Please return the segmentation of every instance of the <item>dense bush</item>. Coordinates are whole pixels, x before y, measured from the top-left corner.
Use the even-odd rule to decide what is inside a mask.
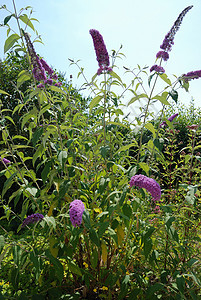
[[[189,80],[201,77],[199,71],[191,72],[179,77],[173,84],[162,67],[162,61],[168,59],[174,37],[180,26],[184,16],[192,7],[184,9],[165,38],[157,57],[160,63],[151,67],[151,76],[147,69],[138,67],[138,73],[128,69],[134,77],[129,85],[124,82],[115,71],[118,63],[119,51],[112,51],[112,64],[102,37],[97,30],[90,30],[96,53],[99,67],[92,80],[85,83],[93,98],[84,99],[68,85],[62,84],[56,73],[35,51],[37,44],[33,44],[27,32],[27,27],[36,33],[31,18],[26,14],[29,7],[5,18],[4,25],[9,28],[9,19],[15,18],[23,28],[19,27],[19,35],[10,33],[5,43],[5,52],[14,49],[26,53],[28,61],[27,69],[21,71],[17,79],[17,90],[23,101],[15,103],[13,112],[1,108],[1,119],[7,122],[1,124],[1,133],[2,137],[0,153],[2,166],[0,176],[6,178],[2,187],[1,200],[3,211],[1,218],[0,253],[1,278],[0,289],[1,299],[177,299],[199,299],[201,286],[200,259],[201,224],[200,215],[201,207],[200,196],[200,119],[195,119],[196,125],[190,124],[186,144],[182,145],[178,141],[179,130],[175,126],[177,121],[184,116],[170,117],[164,114],[165,108],[171,106],[169,98],[177,99],[177,87],[188,89]],[[131,125],[122,115],[122,96],[128,92],[133,93],[128,106],[141,98],[148,100],[141,119],[137,118]],[[156,123],[149,112],[150,105],[158,101],[162,105],[161,114]],[[164,85],[161,93],[155,94],[155,87],[160,80]],[[17,134],[12,132],[16,115],[20,132]],[[12,218],[17,219],[15,232],[9,223]],[[19,212],[14,210],[20,199],[24,199]],[[10,90],[6,90],[6,84],[0,93],[9,97]],[[116,94],[116,86],[123,90]],[[151,89],[146,92],[145,83]],[[80,67],[80,75],[85,75]],[[20,88],[26,89],[21,93]]]

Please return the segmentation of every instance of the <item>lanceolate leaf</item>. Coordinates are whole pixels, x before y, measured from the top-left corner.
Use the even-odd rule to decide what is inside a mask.
[[[91,112],[94,107],[100,102],[103,97],[103,95],[101,96],[99,95],[95,97],[91,102],[89,106],[89,112]]]
[[[34,27],[32,23],[26,14],[24,14],[20,16],[19,19],[32,29],[34,31],[35,31]]]
[[[10,95],[8,93],[2,90],[0,90],[0,94]]]
[[[138,95],[134,97],[129,101],[128,106],[141,98],[148,98],[148,96],[147,95],[143,93],[143,94]]]
[[[19,38],[20,40],[20,36],[17,34],[13,34],[9,36],[6,40],[4,46],[4,53],[6,53],[15,43]]]
[[[31,79],[32,76],[31,75],[27,70],[24,70],[20,72],[18,76],[17,83],[17,87],[18,87],[26,81]]]

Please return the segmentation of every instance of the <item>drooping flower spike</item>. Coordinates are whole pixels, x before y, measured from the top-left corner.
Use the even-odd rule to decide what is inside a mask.
[[[81,200],[77,200],[77,199],[73,201],[70,204],[69,211],[70,219],[72,223],[72,224],[75,228],[77,226],[79,227],[81,225],[82,221],[82,216],[85,208],[84,204]]]
[[[23,222],[21,227],[23,228],[24,227],[27,225],[32,224],[30,223],[35,223],[42,220],[44,217],[42,214],[36,213],[34,214],[33,214],[27,217]]]
[[[167,61],[169,58],[169,53],[167,52],[170,52],[172,48],[172,45],[174,45],[174,38],[176,34],[179,29],[184,17],[187,13],[193,6],[193,5],[186,7],[180,14],[174,23],[170,30],[166,35],[164,39],[162,44],[160,46],[161,50],[156,54],[156,58],[161,58],[165,61]],[[151,67],[150,71],[151,73],[151,69],[152,69]]]
[[[172,122],[178,115],[178,113],[177,113],[175,114],[174,114],[168,118],[168,121]],[[167,125],[166,121],[163,121],[160,125],[160,127],[166,127]]]
[[[179,29],[184,17],[187,13],[193,6],[193,5],[186,7],[180,14],[174,24],[170,30],[166,35],[161,46],[159,47],[163,50],[167,52],[170,52],[174,43],[174,38],[176,34]]]
[[[151,194],[153,201],[159,201],[161,197],[161,189],[159,184],[153,179],[141,174],[133,176],[132,175],[130,182],[130,187],[135,186],[139,187],[140,188],[144,188]]]
[[[52,85],[53,85],[53,79],[56,80],[58,79],[58,77],[54,72],[52,68],[47,64],[45,60],[39,58],[35,51],[34,47],[31,41],[28,33],[24,33],[24,35],[26,42],[28,50],[31,60],[32,66],[33,64],[33,68],[32,72],[34,77],[37,81],[41,81],[44,83],[40,83],[36,86],[39,88],[44,88],[45,86],[45,84]],[[58,83],[56,82],[54,85],[58,86]],[[48,75],[49,77],[49,78],[47,77]],[[46,73],[47,71],[47,75]]]
[[[182,78],[185,79],[183,80],[187,82],[191,80],[192,79],[197,79],[201,78],[201,70],[196,70],[198,71],[193,71],[189,72],[186,74],[182,75]]]
[[[113,69],[109,67],[110,62],[109,61],[109,57],[104,41],[102,36],[99,32],[98,30],[92,29],[88,32],[91,34],[93,40],[95,52],[96,52],[96,57],[98,62],[99,68],[97,72],[98,76],[99,75],[104,71],[111,72],[112,70]]]

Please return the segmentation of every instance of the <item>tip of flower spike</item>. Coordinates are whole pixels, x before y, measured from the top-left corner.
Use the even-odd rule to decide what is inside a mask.
[[[0,158],[2,162],[6,165],[11,163],[11,161],[5,158],[1,159],[3,158]]]
[[[172,122],[178,115],[178,113],[176,113],[174,114],[168,118],[168,121]],[[163,121],[160,125],[160,127],[166,127],[167,125],[166,121]]]
[[[36,214],[29,215],[23,222],[21,227],[23,228],[24,227],[32,223],[35,223],[42,220],[44,217],[43,215],[39,213],[34,213]]]
[[[159,201],[161,197],[161,189],[159,184],[152,178],[150,178],[144,175],[140,174],[138,175],[132,176],[130,182],[130,186],[136,186],[140,188],[144,188],[151,194],[153,201]]]

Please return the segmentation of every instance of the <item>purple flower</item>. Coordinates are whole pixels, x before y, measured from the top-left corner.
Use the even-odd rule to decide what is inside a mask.
[[[33,68],[32,72],[34,77],[37,81],[44,81],[44,84],[48,84],[51,85],[53,84],[53,80],[57,80],[58,78],[57,74],[55,74],[52,68],[48,65],[44,59],[39,59],[38,55],[36,53],[33,45],[28,34],[29,33],[24,33],[24,35],[26,42],[28,50],[31,60],[32,66],[33,64]],[[45,87],[42,83],[37,86],[37,87],[41,88]],[[51,78],[46,78],[49,77]],[[46,73],[47,71],[47,75]]]
[[[58,82],[54,84],[55,86],[60,87],[62,84],[62,82]]]
[[[11,161],[5,158],[2,159],[1,157],[2,162],[7,165],[8,164],[12,163],[11,162]]]
[[[77,224],[78,228],[81,224],[82,222],[82,216],[85,208],[84,204],[81,200],[77,200],[77,199],[73,201],[70,204],[69,211],[70,219],[74,227],[76,227]]]
[[[23,228],[24,227],[27,225],[32,224],[30,223],[35,223],[42,220],[44,217],[42,214],[36,213],[34,214],[33,214],[27,217],[23,222],[21,227]]]
[[[167,61],[169,58],[169,54],[165,51],[160,51],[156,54],[156,58],[161,58],[165,61]]]
[[[99,75],[104,71],[111,72],[112,70],[113,69],[109,68],[109,56],[102,36],[97,30],[93,29],[92,29],[88,32],[91,34],[93,41],[99,68],[97,72],[98,76]]]
[[[131,177],[130,183],[130,187],[135,186],[139,187],[140,188],[145,188],[151,195],[154,201],[160,200],[161,196],[161,190],[160,186],[155,180],[144,175],[143,175],[139,174],[141,175],[136,175]]]
[[[174,24],[170,30],[165,37],[161,46],[159,47],[162,49],[167,52],[171,51],[172,47],[172,46],[174,43],[174,38],[176,33],[179,29],[184,17],[186,14],[193,6],[192,5],[187,7],[181,12],[181,13],[178,17]]]
[[[197,79],[201,77],[201,70],[196,70],[198,71],[193,71],[189,72],[186,74],[182,75],[182,79],[183,77],[185,81],[190,81],[192,79]]]
[[[41,83],[37,85],[37,88],[44,88],[45,87],[44,84]]]
[[[153,65],[150,69],[150,72],[155,71],[159,73],[164,73],[165,71],[163,67],[157,65]]]
[[[46,61],[41,58],[40,61],[42,65],[46,72],[47,70],[48,74],[48,75],[52,76],[52,75],[54,72],[50,66],[46,63]]]
[[[43,67],[41,62],[35,51],[35,50],[28,34],[29,33],[24,33],[24,35],[26,42],[28,50],[31,60],[32,66],[33,64],[33,69],[32,71],[35,79],[39,81],[44,80],[46,80],[46,76],[44,67]]]
[[[53,85],[53,80],[50,78],[46,80],[45,83],[46,84]]]
[[[172,122],[178,115],[178,113],[177,113],[175,114],[174,114],[168,118],[168,121]],[[166,127],[167,125],[166,121],[163,121],[160,125],[160,127]]]

